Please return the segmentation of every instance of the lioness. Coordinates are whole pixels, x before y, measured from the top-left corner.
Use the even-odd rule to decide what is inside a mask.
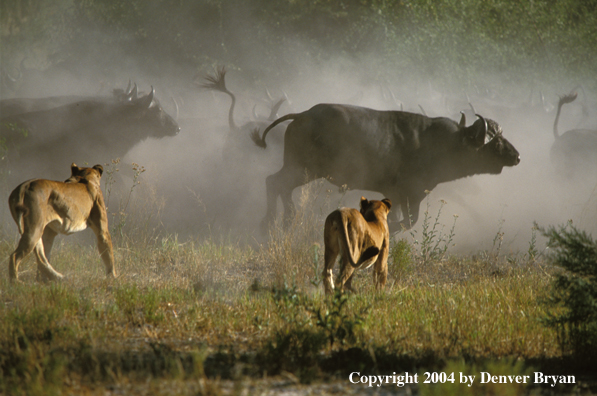
[[[367,268],[375,263],[374,272],[374,283],[377,289],[384,288],[387,276],[387,264],[389,244],[389,230],[387,222],[387,217],[392,204],[390,200],[386,198],[381,201],[374,200],[370,201],[361,196],[360,211],[350,208],[341,208],[332,212],[326,219],[324,230],[325,254],[325,267],[323,271],[324,286],[326,294],[332,293],[334,286],[332,282],[332,275],[337,256],[341,254],[341,270],[335,284],[342,291],[344,287],[356,293],[351,284],[353,271],[358,268]]]
[[[100,187],[100,180],[104,169],[100,164],[90,168],[78,167],[74,162],[71,166],[71,177],[64,182],[41,179],[34,179],[24,182],[12,191],[9,197],[9,205],[12,216],[18,227],[21,238],[16,249],[11,255],[9,261],[9,277],[11,281],[18,281],[18,269],[20,262],[34,250],[38,266],[38,280],[60,280],[63,276],[50,265],[49,260],[54,239],[58,233],[68,235],[83,230],[89,225],[96,235],[98,248],[106,269],[107,276],[115,277],[113,249],[108,227],[108,220],[103,197]]]

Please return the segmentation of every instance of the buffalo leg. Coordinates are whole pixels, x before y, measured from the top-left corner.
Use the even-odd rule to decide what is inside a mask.
[[[423,197],[413,196],[404,196],[399,200],[403,218],[399,224],[402,229],[406,230],[412,228],[417,221],[419,216],[420,204],[426,195],[421,196]],[[389,230],[392,232],[401,230]]]
[[[277,198],[280,196],[284,207],[284,219],[286,223],[291,219],[295,209],[292,199],[292,192],[297,187],[307,183],[311,180],[305,179],[304,174],[300,168],[292,168],[285,165],[280,171],[266,178],[267,206],[267,210],[266,215],[262,221],[261,226],[264,232],[276,217]]]

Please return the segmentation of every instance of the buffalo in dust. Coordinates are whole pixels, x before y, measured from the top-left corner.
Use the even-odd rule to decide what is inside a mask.
[[[136,85],[133,89],[115,90],[113,97],[99,98],[75,98],[74,102],[62,104],[74,97],[65,97],[12,100],[4,103],[14,114],[0,117],[0,137],[3,143],[3,166],[11,168],[25,176],[38,174],[40,165],[46,170],[45,178],[60,178],[60,171],[74,161],[84,163],[104,163],[123,156],[138,143],[148,138],[160,138],[177,135],[180,129],[176,121],[162,107],[156,97],[153,87],[148,94],[138,96]],[[34,111],[19,112],[19,105],[35,109]]]
[[[284,140],[284,163],[282,169],[266,178],[267,202],[267,211],[262,223],[262,231],[275,219],[278,195],[283,200],[285,220],[289,219],[294,209],[292,193],[295,188],[315,179],[324,177],[337,186],[347,185],[349,188],[379,192],[401,206],[402,218],[400,227],[407,229],[417,222],[420,204],[430,190],[442,183],[477,174],[500,174],[504,166],[516,166],[520,161],[520,155],[513,145],[503,137],[501,128],[497,122],[479,116],[473,124],[467,127],[464,114],[459,123],[444,117],[431,118],[420,114],[398,111],[381,111],[360,107],[336,104],[319,104],[304,112],[283,116],[266,128],[261,138],[257,129],[250,135],[257,146],[265,148],[267,133],[281,122],[292,120],[286,130]],[[390,226],[393,231],[399,230],[395,223]]]
[[[575,129],[567,131],[560,135],[558,128],[558,123],[562,107],[565,104],[573,102],[577,97],[577,93],[575,92],[567,95],[561,96],[559,101],[553,127],[554,141],[550,151],[550,158],[555,168],[558,175],[566,180],[582,180],[586,182],[587,171],[594,175],[597,168],[597,129]]]

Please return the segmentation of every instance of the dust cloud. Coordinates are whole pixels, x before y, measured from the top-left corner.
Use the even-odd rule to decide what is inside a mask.
[[[116,182],[120,196],[113,195],[112,203],[126,197],[133,182],[132,162],[146,168],[130,198],[147,212],[160,212],[151,219],[166,232],[178,234],[182,238],[218,233],[260,241],[259,223],[265,214],[265,178],[281,169],[283,159],[282,142],[284,127],[269,133],[267,150],[257,148],[249,138],[250,129],[242,128],[258,114],[262,132],[269,121],[265,119],[273,99],[289,98],[280,108],[279,115],[304,111],[318,103],[346,103],[383,110],[423,111],[429,116],[445,116],[458,121],[460,111],[466,111],[468,124],[475,120],[470,104],[477,113],[495,120],[502,126],[504,135],[520,152],[521,164],[504,169],[500,175],[479,175],[439,185],[422,204],[419,222],[414,229],[396,236],[407,239],[421,234],[426,210],[432,224],[441,208],[440,223],[447,234],[457,214],[455,230],[456,252],[466,253],[495,248],[496,236],[503,232],[502,253],[524,251],[533,237],[533,225],[562,224],[570,220],[579,227],[595,234],[597,230],[597,168],[574,169],[574,177],[561,177],[552,164],[548,155],[554,139],[552,131],[559,95],[567,93],[580,83],[573,79],[537,86],[520,84],[503,72],[479,77],[478,84],[462,87],[454,76],[437,73],[426,74],[428,66],[394,69],[386,53],[383,62],[377,62],[379,49],[373,44],[365,56],[337,53],[292,36],[280,37],[278,45],[260,43],[254,38],[244,37],[242,29],[252,23],[245,12],[238,10],[221,30],[202,29],[199,21],[190,20],[168,29],[179,29],[181,34],[196,35],[195,61],[171,56],[173,49],[158,48],[136,52],[131,50],[134,37],[127,38],[96,26],[83,31],[81,38],[103,35],[102,41],[117,44],[79,51],[77,61],[49,66],[40,49],[35,53],[18,53],[2,66],[14,76],[20,63],[24,68],[22,79],[10,90],[3,87],[2,98],[71,95],[111,96],[113,89],[124,89],[130,79],[146,92],[153,86],[165,110],[174,116],[178,104],[180,133],[176,136],[142,141],[122,158]],[[561,132],[580,127],[596,128],[597,93],[587,90],[576,101],[563,107],[559,127]],[[235,122],[241,129],[231,131],[228,125],[229,97],[223,93],[202,89],[203,78],[222,65],[227,67],[226,85],[236,95]],[[382,196],[376,192],[356,191],[341,194],[335,186],[326,183],[322,188],[332,206],[357,206],[361,195],[374,199]],[[233,44],[221,59],[209,58],[208,52],[217,44],[223,34]],[[16,186],[2,185],[4,198]],[[40,163],[38,177],[43,177],[47,164]],[[396,64],[405,64],[397,53]],[[152,29],[155,21],[148,21],[147,29]],[[69,177],[69,169],[64,169],[64,178]],[[3,214],[6,225],[11,216]]]

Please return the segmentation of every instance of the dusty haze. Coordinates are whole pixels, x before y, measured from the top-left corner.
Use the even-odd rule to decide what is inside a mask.
[[[260,115],[268,114],[266,87],[275,99],[286,93],[289,99],[280,109],[279,115],[306,110],[318,103],[346,103],[386,110],[399,110],[400,102],[406,111],[420,112],[421,106],[428,116],[445,116],[457,120],[461,111],[466,111],[468,125],[474,121],[469,101],[477,112],[500,123],[506,137],[520,152],[521,164],[503,170],[501,175],[480,175],[440,185],[429,195],[429,217],[435,218],[443,200],[441,223],[447,233],[456,214],[456,251],[466,253],[491,249],[497,232],[504,232],[502,252],[526,251],[532,236],[534,221],[543,226],[571,221],[577,226],[595,234],[597,230],[597,168],[576,169],[573,178],[559,178],[549,160],[549,150],[554,140],[552,131],[558,97],[581,84],[578,100],[563,107],[559,127],[560,133],[579,127],[597,128],[596,106],[597,93],[575,77],[546,80],[542,84],[531,67],[514,76],[507,69],[476,74],[474,83],[462,85],[463,76],[451,74],[459,67],[442,67],[440,59],[424,64],[408,63],[409,54],[395,54],[394,63],[386,50],[371,44],[357,55],[331,51],[297,36],[280,37],[278,46],[260,43],[253,37],[244,37],[243,30],[252,23],[249,14],[240,9],[217,34],[194,20],[168,27],[193,36],[208,49],[216,45],[220,34],[234,38],[234,44],[221,59],[203,57],[201,45],[196,48],[197,61],[178,61],[163,48],[137,53],[122,44],[126,39],[99,26],[82,30],[81,37],[118,43],[81,51],[77,62],[71,57],[65,67],[52,67],[48,55],[53,50],[38,48],[14,53],[13,58],[3,58],[3,68],[13,74],[22,60],[30,72],[14,91],[2,88],[2,98],[76,94],[81,95],[110,95],[113,88],[125,88],[130,78],[145,92],[153,85],[158,98],[171,115],[175,114],[172,96],[179,103],[181,132],[177,137],[143,141],[121,160],[119,186],[125,196],[132,181],[129,163],[135,162],[147,168],[131,198],[152,205],[165,204],[154,224],[182,238],[220,234],[263,242],[258,225],[265,212],[265,177],[278,171],[282,164],[282,146],[272,143],[283,132],[276,130],[269,133],[267,150],[256,148],[248,137],[248,131],[229,131],[227,120],[230,99],[224,93],[202,90],[196,83],[221,64],[228,68],[227,86],[238,97],[234,120],[241,126],[252,119],[253,106]],[[343,196],[334,185],[326,184],[319,189],[320,197],[328,196],[329,205],[312,209],[324,217],[330,209],[340,206],[357,207],[361,195],[374,199],[382,197],[374,192],[352,191]],[[419,221],[414,230],[420,235],[426,206],[423,201]],[[3,211],[8,230],[14,231],[11,217]],[[45,164],[39,164],[39,173],[29,177],[44,177]],[[1,187],[5,198],[15,185]],[[146,29],[152,29],[160,21],[149,20]],[[408,231],[397,236],[411,239]],[[69,175],[69,169],[64,169],[64,179]],[[314,21],[314,32],[321,27]]]

